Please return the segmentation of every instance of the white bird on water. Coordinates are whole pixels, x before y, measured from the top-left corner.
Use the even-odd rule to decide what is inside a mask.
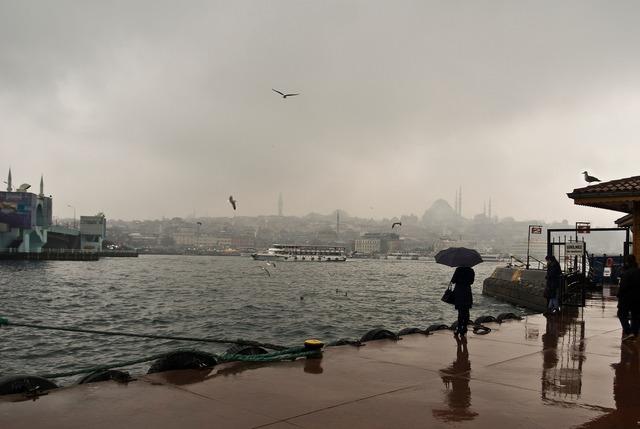
[[[587,171],[585,171],[583,172],[585,181],[589,183],[595,182],[599,182],[601,181],[597,178],[593,176],[590,176]]]

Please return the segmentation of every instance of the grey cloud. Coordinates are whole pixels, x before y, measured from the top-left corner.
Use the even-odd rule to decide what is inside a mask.
[[[632,164],[617,163],[610,152],[591,156],[581,150],[585,136],[566,127],[572,124],[593,128],[591,135],[613,136],[608,144],[626,148],[633,127],[625,123],[582,124],[581,115],[598,114],[600,101],[625,91],[632,95],[640,90],[640,59],[635,55],[640,33],[634,20],[640,7],[634,2],[392,2],[188,2],[186,7],[173,2],[3,2],[0,6],[0,113],[11,123],[0,125],[2,142],[27,140],[31,162],[21,160],[24,148],[3,147],[5,162],[33,175],[45,171],[60,198],[83,201],[87,211],[94,207],[121,218],[183,215],[193,210],[226,215],[225,194],[238,191],[243,214],[273,213],[278,192],[284,192],[289,213],[327,212],[339,206],[352,214],[368,216],[372,204],[378,217],[423,212],[437,197],[451,199],[458,185],[465,186],[469,213],[481,211],[482,202],[492,196],[501,215],[555,218],[579,216],[564,193],[581,184],[579,172],[592,166],[613,178],[637,174]],[[549,201],[548,206],[522,204],[523,189]],[[271,87],[302,92],[302,96],[284,101],[271,92]],[[136,184],[136,195],[121,195],[130,182]],[[106,181],[95,171],[108,171],[114,178]],[[612,118],[617,116],[615,105],[609,107]]]

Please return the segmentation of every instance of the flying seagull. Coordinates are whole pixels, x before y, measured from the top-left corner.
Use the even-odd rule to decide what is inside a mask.
[[[394,222],[392,225],[392,229],[396,226],[402,226],[402,223],[400,222]]]
[[[271,275],[267,268],[263,267],[259,267],[266,272],[269,277],[271,276]]]
[[[276,268],[276,266],[275,262],[271,262],[267,261],[266,264],[270,266],[273,266],[273,268]]]
[[[272,88],[273,91],[283,96],[281,97],[285,99],[288,98],[286,97],[301,95],[298,93],[284,93],[278,90]]]
[[[595,182],[599,182],[601,181],[597,178],[593,176],[590,176],[587,171],[585,171],[583,172],[585,181],[589,183]]]
[[[236,210],[236,206],[237,202],[233,197],[231,194],[229,197],[229,201],[232,206],[234,210]]]

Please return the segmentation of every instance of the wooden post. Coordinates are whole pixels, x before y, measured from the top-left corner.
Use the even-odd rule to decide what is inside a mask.
[[[633,253],[636,258],[636,260],[640,259],[640,202],[633,202],[633,222],[632,226],[633,240]]]

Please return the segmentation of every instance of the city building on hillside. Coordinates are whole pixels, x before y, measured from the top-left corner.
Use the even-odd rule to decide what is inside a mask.
[[[385,254],[393,252],[397,252],[401,250],[401,242],[398,234],[392,233],[365,233],[362,237],[355,240],[354,243],[354,251],[361,254]]]
[[[532,240],[528,243],[526,238],[513,241],[512,245],[507,249],[509,254],[521,261],[526,261],[528,253],[531,260],[532,267],[538,266],[533,262],[539,261],[540,266],[545,261],[545,257],[547,253],[547,244],[546,239],[537,241]]]
[[[178,230],[172,234],[175,244],[178,246],[194,246],[196,242],[196,232],[194,228],[178,228]]]
[[[452,247],[460,247],[471,248],[473,249],[477,248],[477,242],[468,240],[455,240],[448,238],[442,238],[442,237],[434,242],[433,249],[434,253],[438,253],[440,251]]]

